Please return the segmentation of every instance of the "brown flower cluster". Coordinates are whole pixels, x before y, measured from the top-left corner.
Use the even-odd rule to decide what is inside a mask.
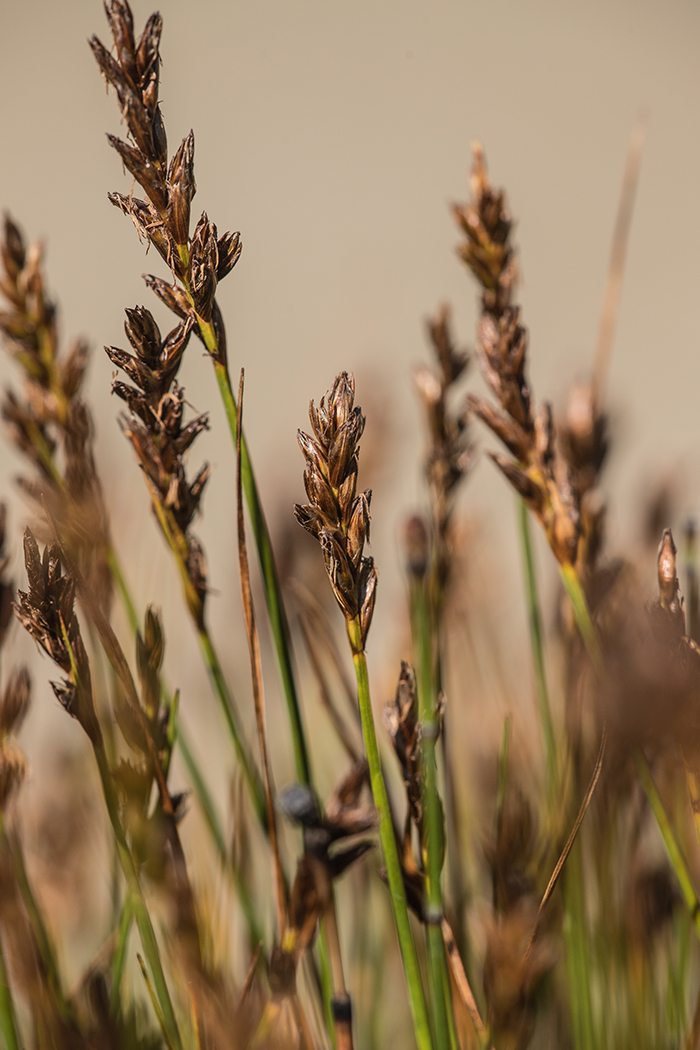
[[[126,311],[125,332],[134,354],[112,347],[104,347],[109,359],[124,371],[134,385],[114,380],[112,389],[129,407],[131,414],[120,419],[122,429],[131,443],[146,478],[157,515],[168,540],[177,547],[189,581],[188,598],[191,611],[198,624],[202,622],[206,592],[206,571],[202,547],[189,530],[211,469],[205,463],[192,481],[187,480],[184,456],[198,435],[208,427],[208,416],[204,413],[188,423],[184,422],[184,391],[175,379],[194,324],[192,317],[183,320],[163,338],[152,314],[142,306]]]
[[[495,453],[490,455],[543,525],[552,549],[561,564],[576,563],[580,524],[577,498],[567,464],[557,446],[552,407],[545,402],[536,411],[526,375],[527,331],[520,322],[520,308],[512,302],[517,270],[511,239],[511,222],[503,191],[493,190],[488,179],[481,146],[474,148],[474,163],[471,180],[472,198],[470,204],[455,206],[454,214],[467,240],[460,247],[461,256],[482,287],[482,312],[478,327],[477,352],[484,376],[499,402],[499,410],[481,397],[470,395],[468,405],[503,442],[513,456],[512,460]]]
[[[371,490],[356,493],[359,459],[359,442],[366,422],[361,410],[354,406],[355,389],[353,375],[344,372],[337,376],[331,389],[317,407],[311,401],[309,413],[313,437],[299,430],[298,440],[306,461],[304,482],[309,504],[295,506],[295,515],[300,524],[318,539],[333,592],[348,624],[356,621],[359,626],[359,636],[354,644],[364,648],[373,613],[376,594],[377,576],[372,557],[364,557],[364,545],[369,536]]]
[[[103,607],[108,607],[112,591],[108,554],[111,542],[105,506],[93,456],[93,422],[81,394],[88,358],[88,346],[78,339],[66,354],[59,354],[56,306],[46,294],[41,248],[37,243],[27,248],[21,232],[9,217],[5,217],[0,254],[2,261],[0,288],[10,307],[0,313],[0,327],[6,347],[23,372],[23,396],[5,389],[0,410],[9,428],[12,442],[31,462],[39,476],[19,479],[22,487],[34,500],[46,499],[70,551]]]
[[[214,326],[217,359],[225,362],[225,338],[223,322],[215,300],[217,285],[232,269],[240,256],[241,246],[239,233],[227,233],[219,237],[216,227],[203,212],[190,239],[190,205],[196,191],[194,168],[194,134],[190,131],[169,162],[166,131],[159,104],[160,37],[162,30],[162,17],[156,13],[150,16],[139,39],[135,39],[132,12],[126,0],[110,0],[104,5],[115,45],[111,54],[96,37],[91,38],[90,45],[106,82],[115,89],[130,141],[126,142],[112,135],[107,137],[126,167],[143,189],[146,199],[115,193],[109,195],[110,201],[131,218],[141,239],[155,247],[172,272],[176,282],[171,286],[155,277],[147,281],[166,305],[182,317],[191,316],[197,323],[197,331],[204,340],[203,327]]]
[[[15,614],[22,625],[66,675],[62,681],[51,683],[56,697],[69,714],[77,719],[94,745],[100,744],[102,738],[94,704],[89,663],[74,608],[75,582],[71,577],[63,573],[58,549],[55,545],[47,546],[42,556],[37,542],[31,530],[27,529],[24,536],[24,555],[29,587],[28,592],[18,591],[18,603],[14,605]]]

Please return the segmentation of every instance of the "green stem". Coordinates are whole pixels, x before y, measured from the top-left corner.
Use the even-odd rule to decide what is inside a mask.
[[[110,1011],[113,1016],[118,1016],[121,1011],[121,983],[126,957],[126,949],[134,913],[131,896],[127,895],[125,900],[120,919],[117,935],[117,942],[112,964],[112,969],[110,999]]]
[[[561,568],[561,576],[568,596],[571,602],[577,624],[586,648],[597,673],[602,679],[605,675],[605,668],[597,631],[591,617],[586,597],[577,572],[573,564],[563,564]]]
[[[244,741],[242,732],[239,726],[235,705],[224,676],[214,644],[206,627],[200,627],[198,631],[198,639],[208,673],[215,693],[220,703],[231,738],[246,779],[249,785],[256,814],[262,828],[267,834],[267,817],[263,787],[256,767]]]
[[[556,741],[546,678],[544,652],[542,622],[528,510],[524,500],[518,500],[519,527],[525,571],[526,594],[530,635],[540,719],[545,745],[547,788],[550,804],[554,803],[557,785],[557,762]]]
[[[7,1050],[20,1050],[21,1045],[18,1034],[15,1012],[9,982],[9,978],[4,956],[1,939],[0,941],[0,1035],[3,1047]]]
[[[590,991],[589,944],[587,934],[584,885],[580,840],[576,840],[569,856],[564,875],[563,889],[565,912],[564,928],[567,951],[567,961],[575,1046],[576,1050],[596,1050],[592,1004]]]
[[[640,750],[635,755],[635,764],[644,788],[646,796],[660,831],[669,860],[678,880],[682,895],[687,906],[700,939],[700,902],[684,857],[668,818],[647,760]]]
[[[425,880],[425,897],[424,920],[426,924],[430,985],[436,1050],[449,1050],[449,1029],[446,1005],[450,990],[444,986],[445,968],[441,924],[443,916],[443,903],[440,879],[444,852],[444,831],[442,807],[438,793],[435,745],[439,730],[434,685],[434,665],[430,610],[424,579],[413,579],[411,589],[411,598],[414,644],[417,656],[419,715],[422,727],[421,762],[423,777],[423,801],[424,821],[421,829],[421,848],[424,860]]]
[[[270,624],[286,700],[291,729],[297,780],[305,784],[311,784],[310,762],[292,664],[290,632],[282,597],[269,533],[259,496],[245,437],[241,434],[241,471],[243,488],[261,568]],[[200,322],[205,344],[211,353],[217,380],[232,437],[235,445],[237,429],[237,408],[226,364],[216,359],[217,345],[212,326],[205,326]]]
[[[183,1050],[179,1031],[163,968],[158,945],[133,858],[129,849],[120,819],[118,802],[104,749],[97,744],[94,750],[102,783],[104,795],[117,846],[119,856],[142,945],[152,973],[155,990],[170,1042],[176,1050]]]
[[[432,1040],[416,951],[412,936],[400,862],[386,787],[382,772],[371,704],[366,658],[362,648],[359,617],[347,624],[357,681],[358,699],[373,796],[380,820],[380,834],[396,927],[408,988],[409,998],[419,1050],[433,1050]]]

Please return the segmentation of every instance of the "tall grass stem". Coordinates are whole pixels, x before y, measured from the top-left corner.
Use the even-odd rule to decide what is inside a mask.
[[[361,646],[361,630],[359,618],[348,622],[348,633],[352,651],[357,681],[359,703],[363,733],[369,768],[373,797],[379,815],[381,840],[395,921],[407,984],[415,1032],[419,1050],[434,1050],[416,951],[410,926],[405,890],[386,786],[382,772],[371,702],[366,658]]]
[[[546,677],[541,609],[535,568],[534,555],[528,510],[524,500],[518,499],[518,519],[525,575],[525,584],[530,638],[535,676],[540,721],[545,745],[547,790],[550,805],[555,801],[558,771],[556,740]]]

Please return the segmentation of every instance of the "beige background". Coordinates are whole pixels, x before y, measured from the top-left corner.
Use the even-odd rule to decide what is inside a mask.
[[[221,290],[233,372],[247,367],[246,426],[268,512],[275,522],[303,492],[295,429],[305,424],[308,398],[320,396],[340,368],[353,369],[368,417],[367,443],[381,433],[392,437],[392,458],[380,477],[373,506],[375,549],[382,576],[374,650],[398,637],[394,600],[402,588],[393,541],[403,515],[420,503],[420,420],[410,368],[426,356],[423,321],[443,298],[453,302],[460,341],[473,341],[476,291],[453,253],[458,238],[447,205],[466,196],[471,139],[483,140],[493,180],[508,189],[521,249],[525,319],[531,330],[531,373],[536,394],[561,404],[569,381],[587,373],[593,349],[628,135],[640,106],[651,114],[609,386],[618,442],[607,478],[613,549],[624,549],[636,534],[640,495],[663,470],[682,464],[688,473],[676,523],[697,501],[700,382],[698,343],[700,148],[698,140],[700,11],[694,0],[574,2],[495,0],[489,3],[403,0],[274,0],[187,3],[165,0],[161,97],[172,150],[191,126],[196,132],[197,209],[206,209],[221,229],[241,229],[245,252]],[[122,308],[149,301],[139,273],[164,271],[157,256],[145,257],[129,222],[107,203],[106,192],[131,186],[103,133],[120,133],[115,98],[107,95],[86,43],[89,35],[109,36],[101,5],[85,0],[4,0],[0,8],[0,204],[47,244],[51,287],[61,302],[63,335],[85,334],[94,345],[123,344]],[[96,410],[99,450],[118,535],[140,602],[154,598],[165,606],[168,625],[179,607],[179,586],[150,519],[143,485],[114,420],[119,406],[108,396],[112,365],[96,350],[89,383]],[[233,677],[246,681],[246,656],[233,645],[239,622],[233,539],[232,456],[210,368],[193,340],[182,378],[196,410],[211,409],[213,429],[194,448],[192,466],[208,457],[216,466],[199,527],[218,594],[212,598],[212,618]],[[505,622],[522,614],[521,589],[507,585],[506,571],[518,572],[512,498],[487,462],[481,462],[464,495],[464,507],[481,514],[487,539],[477,551]],[[170,650],[170,677],[191,693],[204,688],[188,632]],[[40,720],[48,735],[68,721],[47,698]],[[18,467],[10,454],[2,459],[2,491]],[[152,8],[138,1],[134,15],[139,28]],[[2,359],[3,382],[14,373]]]

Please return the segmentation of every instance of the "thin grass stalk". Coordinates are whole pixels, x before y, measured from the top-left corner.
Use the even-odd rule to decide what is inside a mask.
[[[176,1047],[168,1030],[167,1023],[158,999],[157,993],[149,976],[147,968],[141,955],[137,953],[137,958],[152,1006],[154,1013],[156,1017],[167,1048],[167,1050],[176,1050]]]
[[[444,1008],[447,1019],[450,1050],[460,1050],[459,1041],[453,1007],[447,962],[445,954],[444,945],[442,945],[441,957],[442,978],[441,982],[444,994]]]
[[[558,766],[556,741],[546,677],[541,610],[534,560],[534,556],[528,508],[521,498],[518,502],[518,518],[523,558],[530,639],[535,676],[540,722],[545,745],[547,793],[550,805],[554,804],[557,786]]]
[[[569,985],[574,1033],[574,1045],[577,1050],[597,1050],[590,986],[589,949],[585,918],[585,898],[581,843],[577,838],[569,856],[565,874],[563,890],[565,910],[564,930],[567,949],[567,966],[569,973]]]
[[[242,483],[260,564],[270,624],[287,706],[292,738],[296,777],[303,784],[311,785],[311,766],[292,664],[290,631],[284,606],[269,533],[259,495],[244,434],[241,439],[241,467]],[[217,356],[218,347],[212,325],[210,333],[205,332],[206,327],[200,322],[207,347],[212,355],[216,377],[232,437],[235,443],[238,412],[227,367]]]
[[[0,1037],[6,1050],[21,1050],[15,1011],[1,939],[0,940]]]
[[[669,820],[654,780],[652,772],[646,759],[642,752],[638,751],[634,756],[635,764],[644,788],[647,799],[661,833],[669,860],[678,880],[680,890],[700,939],[700,901],[679,844]]]
[[[239,412],[237,420],[236,447],[237,471],[237,525],[239,564],[243,609],[249,650],[258,740],[260,751],[269,843],[273,869],[273,879],[277,911],[278,935],[282,937],[286,926],[287,908],[285,879],[280,858],[271,774],[268,754],[262,670],[258,635],[251,589],[243,509],[241,477],[241,432],[243,413],[244,372],[242,368],[239,386]]]
[[[111,968],[110,1012],[115,1018],[121,1014],[121,984],[126,958],[126,951],[134,914],[131,895],[127,894],[122,911],[117,932],[117,941]]]
[[[693,922],[700,938],[700,902],[684,857],[657,790],[650,767],[642,751],[638,749],[634,754],[634,759],[646,796],[662,837],[667,854]],[[577,623],[595,669],[601,677],[605,674],[603,659],[595,626],[592,620],[585,595],[576,571],[570,564],[561,567],[563,581],[572,604]]]
[[[332,994],[329,1001],[331,1023],[329,1029],[335,1050],[353,1050],[352,1013],[352,1004],[346,988],[339,934],[335,901],[331,886],[330,902],[323,920],[323,929],[324,955],[326,953],[332,979]]]
[[[399,856],[386,786],[382,772],[371,703],[366,657],[362,648],[362,632],[359,616],[347,624],[358,688],[358,697],[365,745],[368,761],[373,797],[379,815],[381,840],[395,921],[406,979],[415,1032],[419,1050],[433,1050],[433,1044],[415,947],[411,930]]]
[[[255,813],[264,832],[268,832],[264,792],[257,769],[251,757],[241,732],[236,724],[232,697],[222,670],[217,651],[208,629],[198,630],[198,639],[206,667],[216,695],[220,702],[229,731],[246,779],[249,785]]]
[[[439,732],[434,685],[433,639],[429,601],[425,579],[413,574],[411,584],[411,598],[414,647],[417,654],[419,715],[421,722],[421,759],[423,775],[423,803],[424,819],[421,831],[421,846],[425,877],[425,901],[423,918],[426,925],[429,968],[429,978],[436,1050],[447,1050],[449,1043],[449,1028],[446,1004],[450,997],[449,984],[445,984],[444,948],[440,926],[444,911],[441,884],[441,874],[444,846],[443,813],[438,793],[435,745]]]

